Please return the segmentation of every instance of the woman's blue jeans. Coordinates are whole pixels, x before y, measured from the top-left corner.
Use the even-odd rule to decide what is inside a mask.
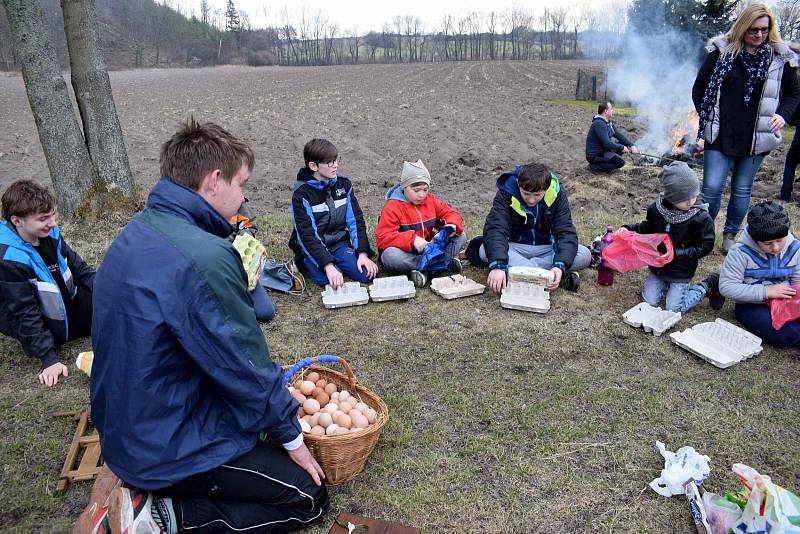
[[[704,154],[704,176],[701,193],[702,201],[709,203],[709,213],[714,220],[720,209],[721,197],[726,185],[728,175],[732,169],[731,188],[731,194],[728,205],[726,218],[723,230],[723,234],[737,234],[749,208],[753,182],[765,155],[741,157],[728,156],[720,151],[707,149]]]

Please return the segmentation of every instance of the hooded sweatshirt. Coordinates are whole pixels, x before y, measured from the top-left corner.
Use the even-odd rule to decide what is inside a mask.
[[[390,188],[385,197],[386,202],[381,211],[376,229],[376,236],[377,246],[380,252],[394,246],[406,252],[414,252],[413,244],[415,237],[419,236],[429,242],[444,225],[451,224],[456,227],[455,235],[459,235],[463,232],[464,222],[462,215],[447,204],[441,201],[431,193],[426,196],[422,205],[415,205],[408,201],[399,184]]]
[[[632,146],[631,141],[623,134],[616,129],[611,121],[607,121],[602,115],[596,115],[593,119],[589,130],[587,134],[586,145],[586,157],[590,162],[595,158],[601,156],[605,152],[613,152],[618,154],[622,153],[624,147],[628,147]]]
[[[534,207],[528,207],[521,196],[517,181],[521,165],[511,171],[503,174],[497,180],[497,190],[491,210],[486,219],[483,232],[483,244],[490,269],[505,269],[508,264],[508,256],[509,242],[532,245],[551,245],[553,249],[553,265],[565,271],[569,269],[577,254],[578,240],[576,231],[571,219],[571,215],[567,193],[561,188],[559,179],[552,173],[550,185],[542,198]]]
[[[303,167],[298,172],[291,204],[291,210],[294,228],[288,245],[294,250],[297,261],[308,258],[320,269],[336,260],[331,252],[345,246],[350,246],[358,253],[372,254],[366,231],[363,214],[353,191],[350,180],[344,176],[338,176],[330,180],[317,180],[308,168]],[[303,265],[302,261],[298,261],[299,265]]]
[[[722,295],[737,302],[748,303],[765,303],[767,286],[781,283],[788,284],[800,282],[800,253],[800,243],[790,232],[786,246],[780,254],[775,255],[767,254],[761,250],[757,243],[750,235],[746,227],[736,243],[729,251],[725,259],[720,273],[719,288]]]

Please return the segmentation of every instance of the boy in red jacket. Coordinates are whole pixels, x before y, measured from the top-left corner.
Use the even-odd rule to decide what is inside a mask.
[[[461,263],[456,257],[466,241],[463,231],[464,223],[462,215],[430,193],[430,174],[420,159],[415,162],[404,162],[399,184],[392,187],[386,194],[386,203],[381,211],[376,230],[376,237],[382,263],[387,270],[402,274],[409,273],[416,287],[423,287],[427,281],[426,274],[418,270],[421,254],[439,230],[447,226],[453,227],[453,231],[447,248],[445,261],[450,273],[461,273]]]

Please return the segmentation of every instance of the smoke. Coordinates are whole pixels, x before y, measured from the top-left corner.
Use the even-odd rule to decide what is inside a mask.
[[[700,61],[695,39],[679,32],[671,31],[654,35],[640,35],[635,28],[629,28],[624,42],[622,59],[609,65],[607,87],[612,99],[618,103],[629,102],[636,108],[637,114],[646,131],[642,137],[633,141],[642,152],[659,155],[670,149],[673,143],[675,128],[681,128],[693,137],[696,133],[696,120],[691,95],[691,91]]]

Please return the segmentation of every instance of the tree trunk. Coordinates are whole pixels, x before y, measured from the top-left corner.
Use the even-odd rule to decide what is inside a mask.
[[[125,145],[112,94],[110,82],[100,47],[96,11],[94,0],[61,0],[65,31],[69,50],[72,85],[80,111],[86,143],[98,176],[108,189],[118,189],[126,197],[133,196],[134,184]]]
[[[96,174],[83,139],[65,83],[60,71],[55,50],[49,39],[49,34],[44,21],[44,13],[39,0],[2,0],[14,41],[16,54],[21,68],[28,98],[53,183],[60,212],[69,216],[74,215],[96,179]]]

